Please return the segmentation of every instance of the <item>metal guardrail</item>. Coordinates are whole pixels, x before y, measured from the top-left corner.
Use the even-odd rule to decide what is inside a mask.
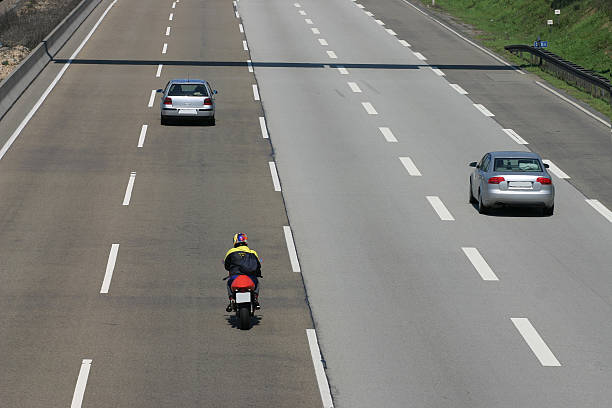
[[[522,58],[525,51],[530,54],[531,63],[540,67],[544,70],[565,81],[589,93],[594,97],[606,100],[609,103],[611,103],[611,87],[610,80],[582,67],[564,59],[551,52],[538,48],[526,45],[508,45],[503,48]]]

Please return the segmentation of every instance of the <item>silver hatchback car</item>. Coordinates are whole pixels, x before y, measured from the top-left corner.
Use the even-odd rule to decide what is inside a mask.
[[[214,96],[218,92],[212,89],[210,85],[207,81],[195,79],[174,79],[169,81],[164,89],[159,89],[156,91],[162,93],[160,105],[160,110],[161,124],[164,125],[168,123],[169,119],[186,119],[190,118],[195,119],[204,118],[211,125],[215,125],[215,100]]]
[[[530,152],[509,151],[487,152],[479,162],[471,162],[470,166],[475,168],[470,176],[469,201],[473,204],[478,204],[478,209],[481,214],[485,214],[491,207],[504,205],[515,206],[531,206],[543,208],[543,215],[552,215],[554,211],[554,198],[555,192],[551,176],[546,170],[547,166],[538,154]]]

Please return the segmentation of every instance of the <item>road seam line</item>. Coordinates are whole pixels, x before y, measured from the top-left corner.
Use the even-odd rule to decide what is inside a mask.
[[[561,366],[561,365],[555,356],[531,323],[527,318],[510,318],[515,327],[519,332],[527,344],[543,366]]]
[[[83,399],[91,366],[92,360],[90,359],[83,359],[82,362],[77,380],[71,404],[71,408],[81,408]]]
[[[446,221],[454,221],[455,219],[450,212],[446,207],[438,196],[426,196],[426,198],[437,214],[441,220]]]
[[[310,350],[319,389],[322,401],[323,408],[333,408],[333,403],[327,377],[324,370],[323,361],[318,342],[315,329],[306,329]]]
[[[471,247],[461,247],[464,253],[472,264],[483,280],[488,281],[498,281],[499,279],[479,252],[477,248]]]
[[[301,272],[301,270],[294,241],[292,233],[290,226],[283,226],[284,233],[287,247],[288,251],[293,272]]]
[[[130,175],[126,189],[122,205],[124,206],[128,206],[129,205],[133,189],[136,175],[136,172],[131,172]]]
[[[101,294],[106,294],[108,293],[114,271],[115,266],[119,248],[120,244],[114,242],[111,247],[108,259],[105,273],[100,291]]]

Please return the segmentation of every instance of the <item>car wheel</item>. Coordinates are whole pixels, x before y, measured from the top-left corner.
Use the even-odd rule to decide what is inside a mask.
[[[552,216],[554,212],[554,204],[550,207],[544,207],[542,212],[544,216]]]
[[[478,201],[478,212],[481,214],[487,214],[489,210],[490,209],[483,204],[482,195],[480,191],[479,190]]]
[[[208,120],[208,124],[211,126],[215,126],[216,121],[215,116],[213,116]]]
[[[469,203],[471,204],[475,204],[476,202],[476,200],[473,195],[472,182],[470,178],[469,187]]]

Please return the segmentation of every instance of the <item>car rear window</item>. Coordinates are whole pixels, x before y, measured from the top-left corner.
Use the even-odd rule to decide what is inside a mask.
[[[205,85],[201,84],[172,84],[169,91],[167,96],[193,96],[198,97],[209,96]]]
[[[542,170],[539,160],[534,158],[495,158],[494,165],[494,172],[541,172]]]

